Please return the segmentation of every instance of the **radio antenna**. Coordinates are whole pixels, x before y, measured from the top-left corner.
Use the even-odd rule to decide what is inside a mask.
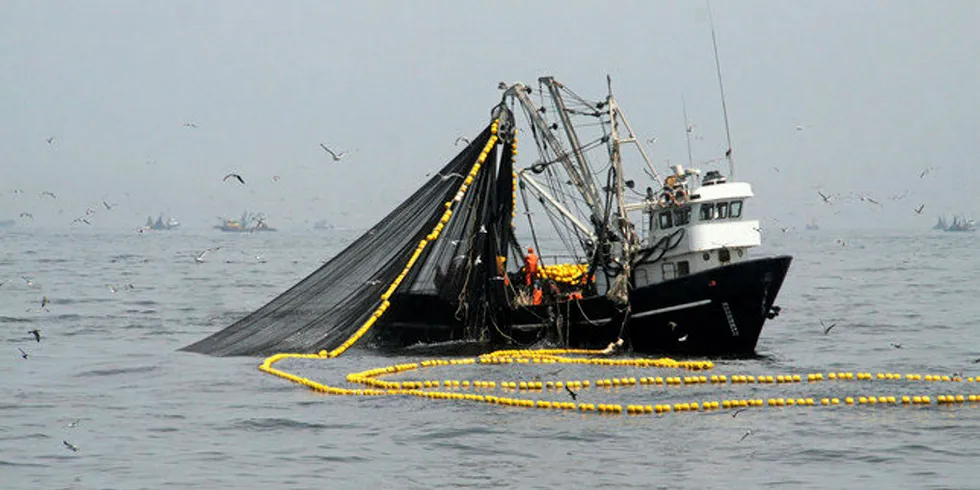
[[[710,0],[706,0],[708,10],[709,22],[711,29],[711,33],[717,74],[720,92],[728,147],[725,155],[729,165],[729,179],[734,181],[734,165],[733,152],[725,93],[723,85],[715,31],[713,21],[710,4]]]

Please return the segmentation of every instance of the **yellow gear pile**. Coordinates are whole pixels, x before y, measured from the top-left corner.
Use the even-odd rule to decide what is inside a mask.
[[[539,274],[542,279],[551,279],[560,284],[575,285],[583,285],[587,284],[587,275],[589,267],[588,264],[555,264],[553,265],[545,265],[540,267]]]

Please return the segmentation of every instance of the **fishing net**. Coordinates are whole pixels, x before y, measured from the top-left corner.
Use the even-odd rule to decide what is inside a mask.
[[[220,356],[263,355],[284,352],[331,350],[341,345],[357,331],[383,303],[382,295],[403,271],[419,244],[440,222],[448,202],[458,195],[461,186],[493,135],[492,125],[486,128],[463,150],[410,197],[331,260],[264,306],[224,329],[181,350]],[[429,243],[401,281],[390,301],[391,308],[380,317],[372,333],[399,332],[415,324],[437,321],[463,330],[447,332],[446,336],[474,334],[485,328],[487,310],[493,303],[487,296],[487,277],[497,274],[495,256],[502,255],[510,236],[510,209],[512,198],[510,156],[512,149],[507,144],[494,146],[482,168],[456,204],[452,216],[437,239]],[[504,179],[497,182],[498,146],[504,146]]]

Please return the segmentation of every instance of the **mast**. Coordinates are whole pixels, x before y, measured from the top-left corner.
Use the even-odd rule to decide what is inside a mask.
[[[527,87],[520,83],[516,83],[505,92],[504,97],[511,95],[516,97],[523,107],[524,111],[536,130],[550,147],[557,157],[557,161],[563,165],[572,183],[582,195],[586,205],[590,208],[593,224],[602,223],[603,219],[603,210],[598,198],[598,193],[594,186],[594,181],[590,178],[588,182],[563,148],[560,141],[552,132],[552,128],[548,125],[540,115],[539,110],[530,99]]]
[[[723,84],[715,32],[710,5],[710,0],[706,0],[708,10],[709,22],[711,29],[711,33],[717,74],[721,96],[721,100],[727,140],[727,148],[726,155],[729,165],[729,180],[734,180],[734,167],[733,152],[725,94]]]
[[[686,109],[686,103],[683,91],[681,95],[682,101],[682,108],[684,120],[684,126],[686,137],[687,150],[689,161],[689,167],[693,167],[693,161],[691,145],[690,136],[691,138],[691,128],[688,117]]]

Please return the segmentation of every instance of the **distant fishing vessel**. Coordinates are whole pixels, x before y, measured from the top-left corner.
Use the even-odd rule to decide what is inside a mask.
[[[149,215],[143,228],[147,230],[169,230],[174,229],[180,226],[180,222],[169,216],[165,221],[162,214],[154,221]]]
[[[971,219],[967,219],[961,216],[954,216],[949,226],[944,230],[950,232],[970,232],[975,231],[975,221]]]
[[[265,220],[265,216],[261,214],[251,214],[245,210],[239,219],[235,219],[219,217],[221,223],[213,227],[225,232],[246,232],[269,231],[278,231],[274,228],[269,227]]]

